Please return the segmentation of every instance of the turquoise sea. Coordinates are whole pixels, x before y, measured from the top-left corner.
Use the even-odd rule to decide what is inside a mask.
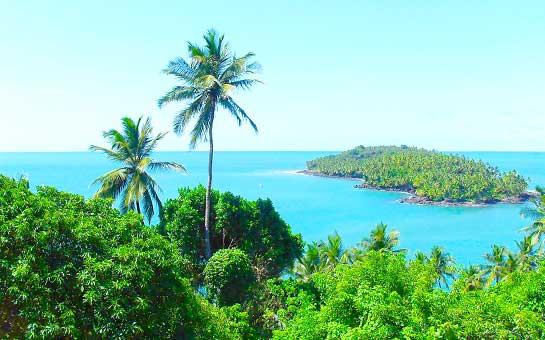
[[[383,222],[400,231],[401,246],[413,252],[417,250],[428,252],[434,244],[442,246],[462,264],[483,262],[482,256],[495,243],[515,247],[514,241],[523,237],[519,230],[530,222],[520,216],[521,205],[498,205],[476,208],[420,206],[400,204],[396,201],[404,195],[399,193],[379,192],[352,188],[355,182],[344,180],[323,178],[294,174],[294,170],[305,169],[305,161],[333,152],[216,152],[215,157],[214,187],[221,190],[228,190],[252,199],[263,197],[270,197],[283,218],[291,225],[293,230],[302,234],[305,241],[324,239],[335,230],[342,236],[346,246],[351,246],[366,236],[376,223]],[[33,186],[48,185],[90,197],[97,188],[88,186],[92,180],[116,166],[102,155],[96,153],[83,152],[79,153],[0,153],[0,173],[12,177],[27,176]],[[176,197],[178,187],[207,183],[207,152],[157,152],[154,158],[182,162],[190,174],[156,173],[156,178],[163,189],[162,198]],[[545,153],[527,152],[464,152],[465,156],[483,160],[497,166],[503,170],[515,169],[531,180],[531,189],[537,184],[545,185]]]

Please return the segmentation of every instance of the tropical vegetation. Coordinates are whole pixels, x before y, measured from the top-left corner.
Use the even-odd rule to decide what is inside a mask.
[[[323,241],[310,243],[303,254],[300,236],[292,234],[268,200],[249,201],[229,193],[211,192],[214,200],[213,256],[206,262],[203,243],[205,187],[181,188],[179,197],[163,205],[160,225],[144,226],[142,215],[132,211],[122,214],[112,207],[112,199],[85,198],[48,187],[39,187],[35,193],[30,190],[28,182],[0,176],[0,338],[157,338],[204,339],[348,339],[435,338],[536,339],[545,337],[545,255],[540,245],[545,235],[535,236],[531,230],[517,243],[517,251],[494,245],[482,265],[460,266],[442,247],[434,247],[429,254],[420,253],[410,256],[400,246],[400,234],[381,222],[360,242],[348,248],[336,232]],[[536,201],[536,209],[541,209],[543,203]]]
[[[232,52],[228,43],[224,41],[224,36],[210,29],[204,36],[204,47],[194,43],[187,43],[189,59],[177,58],[171,61],[163,72],[174,77],[182,84],[174,87],[158,100],[159,107],[175,102],[184,102],[188,105],[176,114],[174,121],[174,131],[180,135],[195,120],[190,135],[190,147],[194,148],[199,141],[209,142],[208,180],[205,207],[205,255],[207,259],[211,257],[210,229],[212,209],[211,194],[214,147],[213,136],[213,129],[216,116],[221,108],[234,117],[239,126],[244,122],[248,122],[257,134],[257,126],[241,106],[236,103],[233,97],[236,90],[247,90],[261,81],[254,77],[260,67],[258,63],[252,60],[254,53],[250,52],[238,57]]]
[[[447,200],[461,202],[469,201],[488,202],[518,198],[526,189],[528,185],[527,180],[515,171],[503,172],[489,164],[459,155],[449,154],[412,147],[402,146],[398,147],[394,146],[374,146],[370,147],[360,146],[337,155],[332,155],[318,158],[307,162],[308,170],[312,173],[343,177],[362,178],[364,187],[392,190],[407,191],[434,201]]]
[[[129,210],[134,210],[145,215],[149,222],[155,213],[161,209],[162,204],[158,194],[162,189],[149,173],[150,171],[165,170],[172,170],[180,172],[185,172],[183,165],[173,162],[158,161],[151,158],[151,154],[155,149],[159,141],[165,137],[167,133],[160,133],[154,136],[150,117],[143,121],[141,116],[136,122],[128,117],[123,117],[122,122],[122,127],[121,131],[114,129],[103,132],[103,136],[111,146],[109,148],[91,145],[90,150],[104,152],[107,158],[123,165],[122,167],[108,172],[94,180],[92,184],[100,184],[100,187],[96,193],[96,197],[120,199],[120,210],[123,214]]]
[[[213,306],[193,290],[186,263],[173,244],[144,224],[140,215],[132,211],[123,215],[112,207],[112,201],[95,198],[86,200],[81,196],[58,191],[48,187],[39,187],[36,193],[31,192],[26,181],[16,181],[0,175],[0,338],[21,338],[40,339],[63,338],[124,338],[153,337],[172,338],[176,337],[209,339],[224,334],[227,340],[230,336],[221,318],[214,315]]]
[[[212,190],[211,199],[213,209],[211,215],[210,242],[213,255],[218,250],[229,248],[236,248],[245,252],[250,258],[258,276],[262,278],[276,277],[290,268],[303,251],[303,242],[300,234],[293,234],[290,227],[280,216],[269,199],[259,199],[251,201],[231,193]],[[206,188],[201,185],[194,188],[185,187],[180,189],[178,198],[166,200],[160,216],[159,232],[179,248],[181,253],[192,264],[196,278],[200,278],[207,261],[204,241]]]

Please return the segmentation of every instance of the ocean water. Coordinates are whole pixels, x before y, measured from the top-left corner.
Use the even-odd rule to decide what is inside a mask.
[[[530,222],[520,216],[522,205],[498,205],[475,208],[423,206],[401,204],[397,202],[404,194],[355,189],[353,181],[324,178],[294,174],[294,170],[305,169],[305,161],[333,152],[217,152],[215,156],[214,173],[214,187],[223,191],[227,190],[251,199],[270,197],[281,215],[292,227],[293,231],[302,234],[305,241],[325,239],[329,233],[336,231],[342,236],[346,247],[361,241],[377,223],[382,222],[400,232],[401,247],[406,248],[412,253],[416,250],[428,252],[434,244],[442,246],[462,264],[483,262],[483,254],[489,251],[491,244],[502,244],[514,249],[514,241],[523,237],[519,230]],[[78,153],[0,153],[0,173],[14,177],[27,176],[33,188],[39,185],[48,185],[89,197],[97,190],[89,185],[95,178],[117,166],[99,153],[82,152]],[[154,176],[163,190],[161,197],[165,199],[177,196],[178,188],[207,182],[207,152],[158,152],[153,156],[158,159],[182,162],[190,172],[186,175],[175,173],[158,173]],[[530,186],[545,185],[545,153],[525,152],[465,152],[464,156],[483,160],[497,166],[503,170],[515,169],[530,179]]]

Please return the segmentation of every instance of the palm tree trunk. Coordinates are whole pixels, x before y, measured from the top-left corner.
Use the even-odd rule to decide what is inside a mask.
[[[211,198],[212,177],[213,159],[213,117],[210,122],[209,133],[209,152],[208,175],[208,183],[206,192],[205,207],[205,228],[204,232],[205,244],[205,254],[207,261],[211,256],[210,232]]]
[[[136,200],[136,205],[137,211],[140,215],[141,214],[141,210],[139,200]]]

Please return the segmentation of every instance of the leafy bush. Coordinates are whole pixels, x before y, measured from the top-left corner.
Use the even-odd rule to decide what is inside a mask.
[[[211,338],[227,332],[218,326],[217,320],[224,317],[194,293],[187,275],[186,265],[175,246],[153,230],[143,225],[142,217],[132,212],[122,216],[112,206],[112,201],[98,199],[84,200],[81,196],[60,192],[52,188],[41,187],[36,194],[29,191],[27,183],[19,182],[0,176],[0,337],[53,338],[59,337],[86,338],[90,337],[119,338],[141,337],[146,338]]]
[[[209,296],[220,305],[232,305],[236,303],[243,303],[246,299],[250,286],[255,282],[255,277],[249,257],[245,253],[238,249],[220,249],[210,258],[205,267],[204,272],[205,282]]]

